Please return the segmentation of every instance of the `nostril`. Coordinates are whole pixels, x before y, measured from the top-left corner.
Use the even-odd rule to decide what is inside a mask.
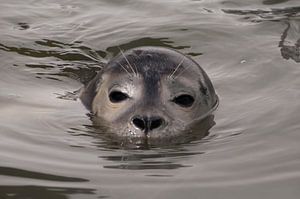
[[[143,119],[139,118],[134,118],[132,121],[134,125],[138,128],[142,130],[145,130],[146,126],[145,121]]]
[[[159,118],[153,118],[155,119],[151,119],[150,122],[150,128],[149,126],[150,130],[152,130],[158,128],[163,124],[163,119]]]
[[[160,117],[145,117],[137,116],[132,119],[132,124],[137,128],[146,133],[148,133],[148,131],[151,131],[160,127],[165,123],[164,119]]]

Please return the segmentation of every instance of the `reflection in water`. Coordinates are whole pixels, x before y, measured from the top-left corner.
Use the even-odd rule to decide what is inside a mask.
[[[104,168],[114,169],[137,170],[149,170],[147,169],[153,170],[157,169],[158,170],[164,169],[168,170],[172,169],[176,169],[184,167],[191,167],[191,165],[187,165],[176,163],[175,157],[179,159],[184,157],[185,158],[191,156],[202,154],[204,152],[194,152],[186,151],[178,146],[177,145],[177,149],[168,150],[152,151],[148,154],[144,151],[127,151],[127,155],[117,156],[101,156],[99,157],[113,162],[116,164],[110,165],[104,165]],[[173,161],[171,161],[172,159],[173,157]]]
[[[124,44],[123,44],[116,46],[112,46],[106,49],[109,52],[114,56],[118,55],[120,52],[120,48],[125,50],[134,48],[138,47],[147,46],[153,46],[164,47],[179,50],[185,49],[189,49],[192,47],[187,45],[183,46],[177,46],[176,47],[175,42],[171,41],[170,38],[157,38],[145,37],[143,38],[137,39]],[[194,56],[202,55],[204,53],[194,52],[188,52],[187,55]]]
[[[68,195],[78,194],[82,194],[93,195],[95,190],[94,189],[76,188],[54,187],[32,186],[0,186],[0,198],[3,199],[66,199],[70,197]]]
[[[95,51],[85,46],[80,45],[76,44],[65,44],[57,41],[49,40],[44,40],[40,41],[36,41],[36,43],[44,47],[51,48],[44,50],[38,50],[30,48],[20,47],[16,47],[5,45],[0,43],[0,49],[8,52],[12,52],[31,57],[40,58],[49,58],[53,57],[59,59],[55,61],[48,61],[36,63],[28,63],[24,65],[29,68],[35,69],[35,73],[37,78],[45,77],[49,79],[60,81],[59,77],[61,76],[70,78],[78,80],[84,84],[94,77],[96,73],[100,70],[104,63],[103,56],[106,56],[106,53],[102,51]],[[37,69],[43,69],[40,71]]]
[[[70,47],[69,45],[63,44],[66,45],[64,48],[61,46],[55,46],[54,44],[60,43],[58,42],[50,41],[48,40],[47,42],[43,41],[35,42],[38,44],[43,46],[47,45],[47,47],[55,48],[55,50],[49,50],[51,49],[43,50],[38,50],[30,48],[22,47],[17,47],[9,46],[2,44],[0,44],[0,49],[9,52],[13,52],[17,53],[21,55],[33,57],[38,58],[53,57],[57,58],[61,60],[70,61],[82,61],[84,60],[87,61],[91,60],[82,53],[80,55],[80,50],[85,50],[87,49],[82,49],[79,47]],[[69,49],[65,48],[69,46]]]
[[[20,22],[19,24],[18,22],[19,30],[26,30],[30,28],[29,24]]]
[[[290,30],[291,26],[291,25],[288,21],[287,23],[287,27],[282,34],[281,39],[281,40],[279,43],[279,45],[282,57],[287,60],[290,59],[294,60],[296,62],[300,62],[300,36],[299,38],[295,43],[294,45],[286,45],[287,41],[286,42],[288,35],[289,31],[291,31],[293,30]]]
[[[53,187],[31,186],[0,186],[0,198],[9,198],[16,199],[25,198],[38,199],[42,198],[57,199],[61,199],[68,198],[68,194],[94,194],[94,189],[76,188]],[[69,177],[62,176],[43,173],[14,168],[6,167],[0,167],[0,176],[6,176],[22,178],[40,180],[46,181],[65,182],[76,182],[74,183],[88,182],[89,180],[81,178]]]
[[[23,199],[27,198],[34,199],[41,199],[39,198],[48,199],[64,199],[68,198],[68,195],[77,194],[93,194],[97,190],[92,189],[72,187],[61,187],[29,186],[10,186],[0,186],[0,198],[7,199],[5,198],[18,199]],[[62,176],[25,170],[21,169],[6,167],[0,167],[0,176],[5,179],[5,176],[27,179],[30,183],[30,179],[39,180],[44,181],[42,182],[51,181],[61,183],[70,182],[75,183],[79,183],[88,182],[89,180],[81,178],[71,177]]]
[[[229,14],[240,15],[245,16],[244,19],[249,20],[249,18],[251,22],[256,22],[256,23],[264,21],[278,21],[291,18],[291,17],[295,17],[299,16],[300,12],[300,7],[289,7],[287,8],[280,9],[276,8],[275,10],[275,8],[268,10],[256,9],[258,10],[242,10],[226,9],[222,9],[223,12]]]
[[[7,176],[13,176],[27,178],[43,180],[55,181],[66,182],[84,182],[88,181],[88,180],[80,178],[68,177],[55,175],[43,173],[28,171],[21,169],[6,167],[0,167],[0,175]]]
[[[290,1],[291,0],[264,0],[263,3],[263,4],[268,5],[278,4]]]
[[[224,12],[228,14],[243,15],[247,17],[243,18],[248,20],[252,16],[259,17],[254,19],[252,18],[251,22],[274,21],[278,21],[283,22],[287,24],[287,28],[283,31],[278,47],[280,47],[281,54],[284,59],[291,59],[295,61],[296,62],[300,62],[300,38],[298,37],[294,43],[294,45],[288,45],[285,43],[293,43],[287,41],[287,38],[289,34],[294,35],[292,34],[298,35],[299,26],[297,22],[292,25],[297,26],[292,28],[291,23],[291,19],[295,18],[296,20],[300,15],[300,7],[291,7],[289,8],[278,9],[264,10],[233,10],[223,9],[223,13]],[[276,3],[285,2],[285,0],[281,1],[276,1],[272,0],[274,1],[265,1],[264,3],[267,4],[266,2],[270,4]]]
[[[115,56],[120,53],[120,52],[119,48],[126,49],[126,50],[129,49],[137,47],[146,46],[157,46],[170,48],[179,50],[181,49],[190,48],[190,46],[177,46],[173,45],[176,44],[168,38],[156,38],[144,37],[146,38],[142,38],[131,41],[127,43],[116,46],[112,46],[106,49],[108,52],[112,53],[113,56]]]

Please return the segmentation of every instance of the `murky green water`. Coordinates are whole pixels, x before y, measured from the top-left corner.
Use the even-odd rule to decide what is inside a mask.
[[[118,198],[181,199],[186,198],[230,199],[234,198],[297,199],[300,194],[300,40],[300,2],[296,0],[248,0],[244,1],[200,0],[151,0],[90,0],[86,1],[72,0],[14,0],[10,1],[0,0],[0,198],[9,199]],[[72,92],[77,90],[99,70],[97,64],[104,64],[119,51],[118,46],[124,49],[145,45],[166,46],[190,55],[205,69],[213,82],[220,99],[220,105],[215,115],[215,124],[206,138],[188,143],[144,150],[124,149],[102,139],[95,131],[85,109],[80,102],[72,99]],[[88,58],[96,52],[99,56],[100,63]]]

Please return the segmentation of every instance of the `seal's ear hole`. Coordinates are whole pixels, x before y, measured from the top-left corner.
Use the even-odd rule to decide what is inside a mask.
[[[173,102],[182,107],[191,107],[193,104],[195,100],[193,96],[192,98],[192,96],[187,94],[182,94],[184,95],[180,95],[174,98],[172,101]]]
[[[113,91],[109,94],[109,98],[112,103],[118,103],[123,101],[129,98],[129,96],[125,93],[118,91]]]

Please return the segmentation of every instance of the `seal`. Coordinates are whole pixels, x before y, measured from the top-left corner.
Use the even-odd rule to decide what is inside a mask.
[[[81,91],[80,98],[82,102],[91,112],[92,118],[105,129],[111,133],[121,137],[126,137],[148,139],[161,139],[175,137],[187,133],[199,122],[211,115],[218,105],[218,99],[213,86],[209,78],[203,69],[193,60],[187,56],[177,51],[168,48],[158,47],[138,47],[119,54],[108,62],[88,84]]]

